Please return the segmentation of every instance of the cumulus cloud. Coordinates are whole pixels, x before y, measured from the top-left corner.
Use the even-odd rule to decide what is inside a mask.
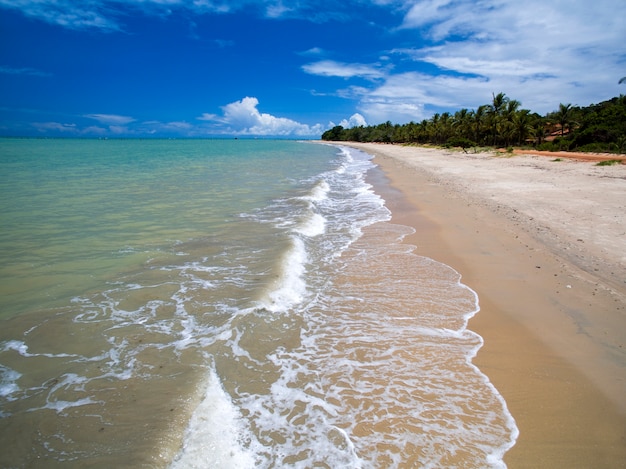
[[[267,113],[261,113],[257,108],[259,101],[254,97],[246,97],[241,100],[230,103],[222,107],[223,114],[219,116],[207,113],[202,114],[198,119],[204,121],[212,121],[220,124],[220,133],[242,135],[273,136],[290,136],[309,137],[319,135],[324,131],[323,125],[318,124],[311,126],[283,117],[277,117]]]
[[[338,124],[345,128],[350,128],[362,126],[366,126],[368,125],[364,117],[359,113],[355,113],[348,119],[344,119]],[[334,124],[331,123],[331,127],[334,127]]]

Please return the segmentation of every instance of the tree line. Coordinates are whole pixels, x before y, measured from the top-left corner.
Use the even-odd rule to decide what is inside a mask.
[[[434,114],[430,119],[404,124],[393,124],[389,121],[378,125],[347,128],[336,126],[324,133],[321,139],[329,141],[343,141],[429,144],[467,148],[483,146],[501,147],[526,146],[541,150],[564,150],[626,152],[626,95],[586,107],[579,107],[560,103],[558,109],[544,116],[522,108],[519,101],[508,97],[503,93],[493,94],[492,101],[473,110],[462,109],[452,114],[448,112]]]

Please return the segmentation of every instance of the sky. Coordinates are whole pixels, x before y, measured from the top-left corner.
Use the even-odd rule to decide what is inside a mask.
[[[316,138],[333,126],[375,125],[387,121],[401,124],[430,118],[436,113],[478,108],[500,92],[522,103],[522,107],[543,115],[558,109],[559,103],[586,106],[626,93],[626,84],[617,83],[626,75],[626,0],[152,0],[0,0],[0,136],[85,137],[259,137]]]

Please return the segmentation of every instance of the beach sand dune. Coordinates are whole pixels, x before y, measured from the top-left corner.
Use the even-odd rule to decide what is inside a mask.
[[[417,246],[417,253],[451,265],[464,276],[462,281],[478,293],[481,309],[468,326],[484,337],[485,344],[473,362],[485,372],[504,397],[521,431],[517,443],[504,458],[510,468],[574,467],[626,467],[626,165],[597,166],[593,163],[531,155],[471,154],[410,146],[348,143],[373,155],[391,184],[377,184],[393,214],[393,221],[414,227],[418,231],[406,241]]]

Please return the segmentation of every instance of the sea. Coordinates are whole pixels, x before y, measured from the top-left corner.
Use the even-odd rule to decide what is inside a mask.
[[[3,139],[0,147],[0,468],[136,467],[141,468],[464,468],[505,467],[503,456],[514,444],[519,432],[503,398],[484,373],[471,362],[484,340],[468,328],[468,320],[479,311],[479,299],[452,267],[421,255],[403,240],[415,229],[390,222],[392,215],[374,181],[386,181],[370,155],[354,148],[308,141],[237,139],[196,140],[124,139]]]

